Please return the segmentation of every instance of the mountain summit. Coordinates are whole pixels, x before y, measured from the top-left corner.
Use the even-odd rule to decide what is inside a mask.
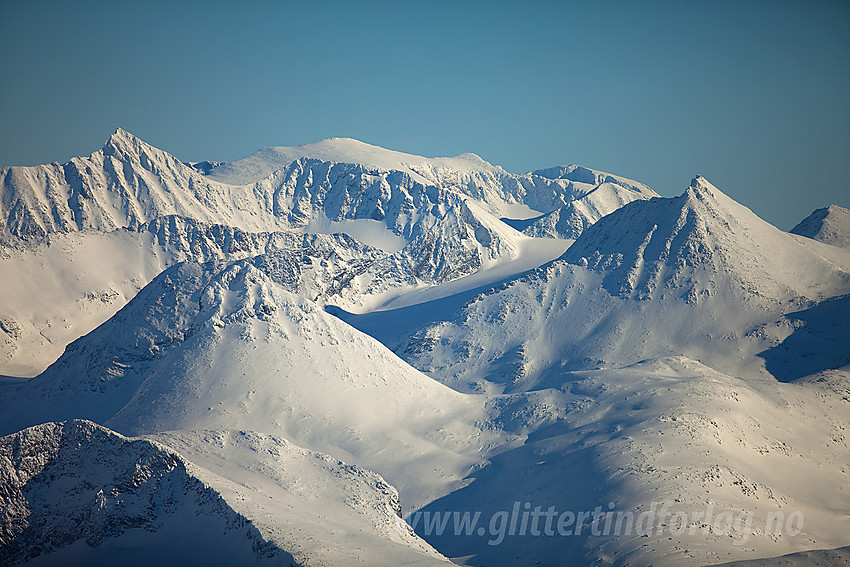
[[[428,158],[387,149],[350,138],[330,138],[313,143],[291,147],[265,147],[243,159],[218,165],[210,170],[209,177],[222,182],[240,185],[255,182],[299,159],[309,158],[328,162],[358,164],[373,169],[404,171],[415,177],[418,181],[428,184],[429,180],[419,175],[420,170],[430,168],[447,168],[465,172],[476,171],[480,172],[505,173],[501,168],[490,164],[475,154],[465,153],[453,158]]]
[[[832,205],[815,211],[793,228],[790,232],[839,247],[850,248],[850,210],[836,205]]]
[[[691,302],[719,293],[744,294],[769,300],[797,297],[821,298],[848,283],[847,274],[836,272],[832,263],[812,253],[787,234],[759,218],[750,210],[731,199],[704,178],[698,175],[679,197],[630,203],[587,229],[563,257],[566,261],[605,273],[605,284],[610,293],[644,298],[660,294],[681,293]]]

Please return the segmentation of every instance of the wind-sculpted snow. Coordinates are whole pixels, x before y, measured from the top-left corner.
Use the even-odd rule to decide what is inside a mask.
[[[294,561],[290,555],[264,539],[250,521],[233,510],[218,493],[193,475],[193,467],[176,453],[145,440],[128,439],[88,421],[76,420],[62,423],[46,423],[0,438],[0,480],[3,490],[0,500],[0,559],[4,565],[19,565],[40,557],[56,564],[84,564],[92,559],[101,564],[111,559],[116,564],[140,564],[142,554],[147,562],[171,564],[191,556],[205,564],[222,565],[253,561],[270,565],[291,565]]]

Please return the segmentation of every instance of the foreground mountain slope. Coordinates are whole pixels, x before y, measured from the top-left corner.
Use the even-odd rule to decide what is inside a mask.
[[[450,563],[416,535],[402,519],[398,492],[378,474],[347,464],[327,455],[306,450],[278,437],[243,431],[208,431],[180,431],[157,434],[149,437],[174,449],[200,467],[196,475],[216,488],[234,509],[249,519],[266,539],[291,551],[295,559],[303,565],[445,565]]]
[[[156,441],[129,439],[85,420],[42,424],[0,439],[3,483],[8,488],[0,508],[6,514],[0,549],[5,564],[122,565],[202,563],[206,565],[332,565],[352,561],[373,565],[420,564],[445,564],[445,560],[415,536],[399,516],[398,494],[380,476],[321,454],[303,450],[283,440],[246,432],[204,431],[157,435]],[[213,446],[218,457],[206,460],[202,451]],[[186,461],[187,450],[192,452],[193,462]]]
[[[850,247],[850,210],[836,205],[831,205],[828,207],[816,210],[793,228],[790,232],[829,244],[845,248]]]
[[[850,465],[846,421],[850,407],[847,368],[798,384],[755,384],[713,370],[683,356],[649,360],[623,368],[562,373],[560,386],[493,398],[505,430],[523,435],[524,443],[495,456],[470,475],[470,484],[424,507],[410,520],[418,532],[443,553],[477,566],[544,565],[637,565],[702,566],[738,559],[772,557],[806,549],[832,548],[847,544]],[[434,529],[433,515],[447,511],[480,511],[482,533]],[[541,515],[535,523],[528,520],[533,511],[557,513],[551,521]],[[593,522],[593,511],[603,515]]]
[[[0,457],[3,491],[1,508],[3,515],[0,555],[4,565],[48,563],[74,565],[118,563],[140,565],[142,559],[172,564],[195,559],[211,565],[250,564],[288,566],[294,562],[292,556],[264,539],[253,525],[230,507],[220,494],[194,476],[194,467],[175,453],[144,440],[130,440],[86,420],[43,424],[0,439]]]

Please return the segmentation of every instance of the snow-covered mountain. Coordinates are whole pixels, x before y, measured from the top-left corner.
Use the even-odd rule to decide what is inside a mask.
[[[314,283],[300,268],[301,257],[281,252],[230,263],[182,263],[164,271],[106,323],[68,346],[64,354],[39,377],[0,392],[0,431],[7,434],[36,423],[86,417],[129,436],[184,429],[218,429],[251,430],[283,436],[304,447],[328,453],[358,464],[367,464],[407,491],[408,507],[448,491],[490,445],[505,441],[500,435],[476,429],[472,423],[486,419],[484,401],[459,394],[412,369],[376,341],[321,310],[310,297]],[[35,407],[15,403],[20,399],[33,400]],[[422,471],[441,471],[438,478]]]
[[[407,563],[445,565],[439,554],[415,536],[401,518],[397,492],[378,475],[318,453],[307,451],[278,438],[244,432],[210,431],[168,433],[149,439],[127,438],[86,420],[39,425],[0,439],[0,473],[5,491],[0,498],[3,519],[0,552],[4,565],[148,565],[154,561],[161,564],[250,565],[282,566],[339,564],[352,560],[373,565]],[[191,463],[180,453],[191,455]]]
[[[103,323],[164,269],[178,262],[189,260],[200,262],[244,258],[281,249],[301,260],[294,265],[297,271],[314,274],[305,281],[312,297],[322,303],[330,298],[343,305],[356,305],[363,298],[403,284],[413,285],[417,281],[399,260],[379,249],[364,245],[346,234],[311,234],[293,231],[253,233],[222,225],[211,225],[184,217],[169,216],[158,218],[133,230],[124,229],[108,232],[74,232],[51,235],[50,242],[12,250],[0,262],[0,283],[4,290],[0,311],[0,373],[21,376],[35,376],[57,359],[67,344]]]
[[[447,556],[466,565],[707,565],[847,546],[849,389],[850,253],[845,248],[781,232],[698,176],[680,197],[661,198],[640,183],[573,164],[513,175],[473,154],[429,159],[338,138],[293,148],[266,148],[238,162],[186,164],[120,130],[97,153],[65,164],[0,170],[0,355],[0,475],[0,553],[5,562],[103,564],[125,560],[122,550],[159,553],[164,564],[178,564],[207,539],[213,564],[386,565],[445,564]],[[831,210],[804,235],[836,234],[840,214]],[[634,518],[627,530],[592,521],[596,507],[608,518]],[[572,522],[569,536],[551,526],[550,510]],[[778,531],[764,524],[779,513],[784,520]]]
[[[576,238],[583,228],[627,202],[637,199],[646,199],[658,196],[650,188],[636,181],[575,165],[554,167],[520,175],[508,173],[499,166],[493,166],[475,154],[467,153],[451,158],[428,158],[385,149],[347,138],[335,138],[302,146],[265,148],[241,160],[221,164],[209,170],[208,177],[225,183],[244,184],[260,181],[274,171],[300,159],[313,158],[332,163],[356,163],[378,171],[400,171],[426,186],[431,185],[455,191],[478,200],[482,206],[497,216],[516,220],[511,224],[528,225],[536,217],[546,216],[577,200],[596,194],[563,214],[564,220],[559,227],[537,228],[534,235]]]
[[[3,492],[0,503],[3,515],[0,555],[4,565],[33,564],[36,558],[43,564],[106,564],[110,561],[131,564],[158,561],[170,562],[172,552],[183,560],[196,559],[210,564],[223,565],[259,560],[262,565],[289,565],[293,557],[263,538],[253,525],[229,506],[217,492],[193,475],[194,467],[174,452],[145,440],[127,439],[91,422],[78,420],[61,423],[47,423],[0,438],[0,457]],[[144,562],[122,550],[122,543],[145,550]]]
[[[649,199],[659,195],[644,185],[634,181],[578,166],[573,165],[566,167],[558,167],[535,171],[534,175],[555,181],[571,191],[575,198],[562,206],[537,218],[522,222],[523,233],[533,236],[575,239],[587,228],[601,218],[631,201]]]
[[[699,177],[680,197],[630,203],[586,230],[560,259],[492,294],[481,294],[450,318],[434,323],[391,343],[406,360],[456,388],[472,392],[493,383],[510,390],[525,390],[559,383],[564,370],[636,363],[647,358],[686,355],[721,371],[758,377],[765,373],[765,361],[756,355],[787,340],[794,326],[779,323],[786,314],[800,311],[826,299],[850,293],[850,255],[840,249],[797,239],[767,224]],[[811,355],[806,351],[795,353],[800,359]]]
[[[828,207],[816,210],[793,228],[790,232],[829,244],[846,248],[850,247],[850,210],[836,205],[831,205]]]
[[[0,305],[0,374],[32,376],[44,369],[68,343],[102,323],[163,269],[182,260],[234,259],[275,249],[287,238],[283,233],[345,233],[373,248],[361,258],[363,289],[338,301],[347,308],[375,302],[389,290],[446,282],[523,258],[530,240],[499,219],[502,215],[536,215],[597,194],[607,194],[611,200],[582,218],[581,227],[629,199],[653,197],[653,191],[636,182],[574,166],[525,176],[514,176],[469,155],[452,158],[420,158],[348,140],[335,139],[293,149],[263,150],[241,162],[214,167],[208,176],[118,128],[101,150],[85,158],[75,158],[65,164],[0,169],[0,278],[7,291]],[[238,186],[218,182],[215,171],[261,169],[264,176],[241,175]],[[572,238],[577,232],[552,229],[538,235]],[[99,261],[127,255],[134,261],[125,263]],[[32,287],[20,273],[42,284]]]

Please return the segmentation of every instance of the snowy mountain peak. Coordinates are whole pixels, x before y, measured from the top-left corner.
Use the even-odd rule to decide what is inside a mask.
[[[710,199],[714,201],[719,201],[732,202],[732,200],[706,179],[700,175],[696,175],[692,180],[690,184],[686,190],[686,194],[691,197],[701,200]]]
[[[595,186],[605,183],[618,184],[636,191],[641,192],[651,193],[650,197],[656,194],[645,185],[636,181],[579,165],[575,164],[570,165],[561,165],[533,171],[531,175],[553,180],[565,180]]]
[[[847,274],[799,245],[789,236],[761,219],[748,209],[727,196],[703,177],[697,175],[682,195],[672,198],[661,198],[632,202],[590,226],[563,256],[568,262],[604,272],[606,288],[613,294],[647,298],[674,291],[691,303],[707,298],[724,288],[731,293],[745,292],[749,298],[760,296],[771,301],[796,297],[817,297],[820,289],[846,283]]]
[[[245,184],[258,181],[299,159],[310,158],[328,162],[356,164],[368,169],[406,172],[420,182],[427,184],[433,180],[420,176],[420,170],[432,168],[447,167],[465,172],[482,172],[505,173],[501,168],[490,164],[476,155],[467,153],[453,158],[429,158],[387,149],[350,138],[335,137],[309,144],[289,147],[266,147],[242,159],[220,165],[209,172],[209,177],[228,184]]]
[[[111,155],[116,150],[137,147],[143,145],[148,146],[143,141],[129,132],[118,127],[114,133],[110,136],[104,144],[103,150],[107,155]]]
[[[175,166],[178,160],[166,152],[155,147],[145,142],[131,133],[118,127],[105,143],[101,151],[105,157],[113,157],[120,160],[133,159],[140,159],[140,156],[146,156],[150,159],[156,159],[169,162],[169,165]],[[147,160],[141,163],[148,163]]]
[[[850,210],[833,204],[825,208],[818,209],[790,230],[791,233],[803,236],[839,247],[850,248]]]

